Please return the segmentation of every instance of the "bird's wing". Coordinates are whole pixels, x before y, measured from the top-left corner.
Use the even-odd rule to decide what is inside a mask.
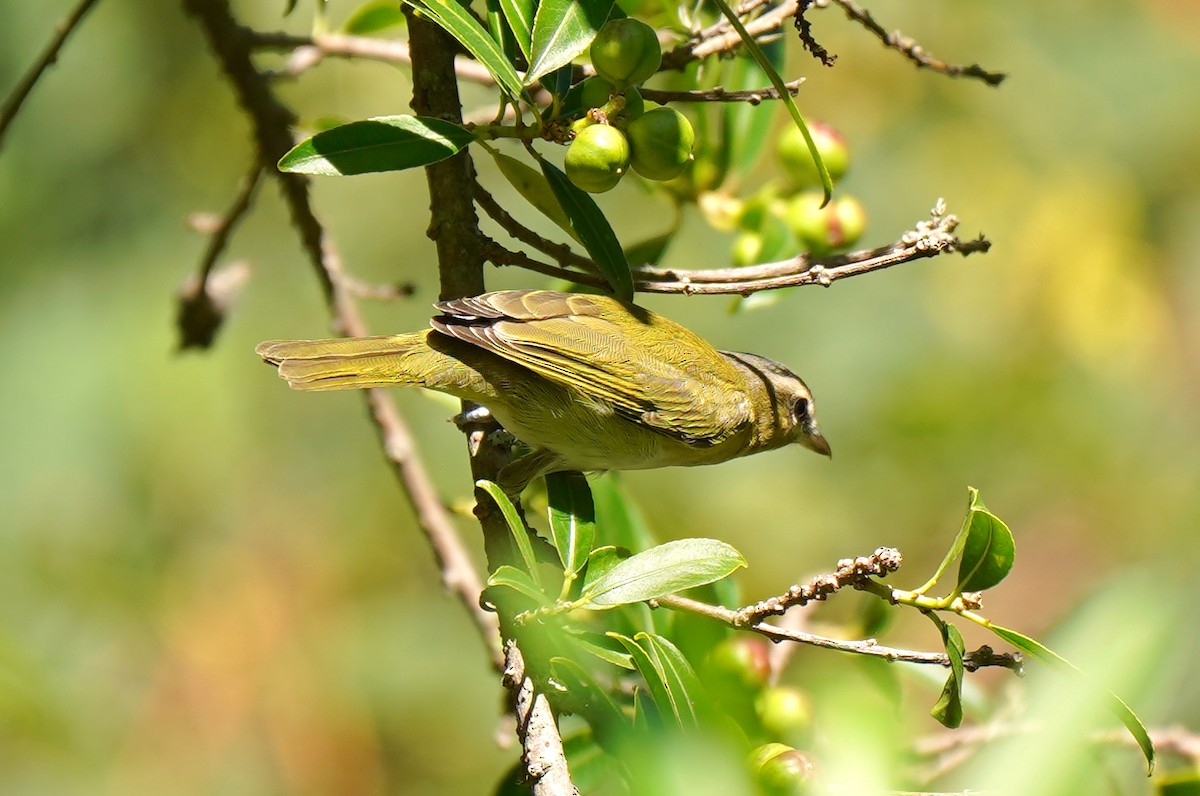
[[[584,399],[664,434],[694,445],[712,446],[728,438],[751,422],[750,402],[740,373],[706,342],[688,330],[660,316],[604,297],[546,291],[503,291],[436,304],[442,314],[431,321],[437,331],[475,345],[514,362],[546,378],[574,389]],[[657,327],[636,335],[637,323]]]

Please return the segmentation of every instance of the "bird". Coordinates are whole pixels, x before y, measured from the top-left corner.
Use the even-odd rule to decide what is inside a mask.
[[[812,393],[800,377],[777,362],[754,354],[718,350],[684,326],[635,304],[608,296],[543,290],[505,290],[439,302],[429,329],[409,334],[315,340],[263,341],[255,350],[294,390],[317,391],[400,386],[421,386],[483,405],[505,429],[531,449],[502,469],[497,480],[506,491],[517,492],[537,476],[564,471],[596,472],[714,464],[795,443],[827,457],[832,452],[817,423]]]

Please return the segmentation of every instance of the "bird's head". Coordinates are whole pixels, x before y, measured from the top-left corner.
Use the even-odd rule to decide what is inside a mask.
[[[775,361],[753,354],[721,351],[721,353],[744,373],[754,408],[756,431],[755,448],[774,448],[793,443],[797,443],[817,453],[831,457],[831,447],[818,427],[812,394],[802,379],[785,367]]]

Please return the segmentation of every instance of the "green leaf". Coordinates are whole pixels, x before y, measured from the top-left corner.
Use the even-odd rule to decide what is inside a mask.
[[[955,729],[961,725],[963,718],[962,691],[964,672],[963,658],[965,654],[965,643],[960,633],[956,627],[945,622],[935,615],[929,614],[941,633],[943,644],[950,661],[950,671],[940,697],[931,710],[931,716],[946,728]]]
[[[568,471],[549,474],[545,477],[549,504],[548,511],[553,540],[566,574],[572,576],[579,572],[587,561],[594,541],[596,528],[594,507],[590,490],[585,476],[580,472]]]
[[[977,507],[982,507],[979,498],[979,491],[973,487],[968,487],[968,511],[952,544],[935,572],[927,582],[915,591],[920,594],[924,594],[934,587],[950,566],[962,553],[966,545],[967,539],[970,533],[973,514]]]
[[[579,631],[568,631],[568,638],[582,650],[612,665],[631,670],[635,668],[631,655],[612,648],[611,644],[605,643],[611,641],[609,636]]]
[[[698,722],[696,707],[702,696],[703,688],[697,675],[685,656],[671,641],[657,634],[639,633],[634,639],[648,641],[650,654],[655,660],[662,675],[669,705],[677,723],[682,727],[696,726]]]
[[[632,556],[629,549],[608,545],[601,547],[595,548],[588,557],[584,587],[585,592],[589,585],[605,575],[621,561]]]
[[[623,301],[631,301],[634,293],[633,280],[624,253],[614,232],[600,209],[589,195],[572,184],[563,172],[542,158],[540,165],[542,170],[578,237],[611,287],[615,296]]]
[[[574,238],[578,239],[578,235],[572,225],[545,175],[519,160],[499,152],[489,146],[488,150],[495,161],[500,172],[525,200],[558,226]]]
[[[510,588],[534,600],[539,606],[549,604],[550,600],[538,587],[529,574],[510,565],[502,565],[490,575],[487,581],[487,586],[504,586]]]
[[[479,61],[513,99],[520,99],[524,93],[524,88],[514,68],[497,43],[476,19],[456,0],[407,0],[427,14],[430,20],[442,27]]]
[[[541,0],[538,6],[532,30],[532,40],[529,69],[525,76],[525,84],[530,85],[542,76],[570,62],[587,48],[607,19],[613,7],[613,0]]]
[[[405,19],[400,4],[392,0],[369,0],[353,10],[341,27],[342,32],[349,35],[367,35],[387,29],[404,25]]]
[[[994,587],[1005,578],[1013,566],[1015,555],[1015,543],[1011,531],[1001,520],[981,506],[972,506],[969,513],[970,517],[969,528],[963,549],[958,578],[957,591],[981,591]]]
[[[618,633],[610,632],[606,634],[619,641],[629,652],[638,671],[646,682],[652,700],[658,709],[659,716],[665,716],[668,709],[671,704],[671,700],[664,678],[664,673],[656,660],[635,640]],[[638,634],[640,638],[646,634]]]
[[[1016,631],[990,623],[985,625],[994,633],[1018,649],[1038,660],[1078,677],[1083,682],[1094,687],[1104,698],[1108,710],[1118,718],[1138,744],[1147,762],[1149,773],[1153,773],[1156,759],[1156,755],[1153,743],[1145,727],[1129,706],[1119,696],[1097,685],[1086,674],[1064,658],[1037,641]]]
[[[439,119],[401,115],[375,118],[345,124],[317,134],[297,145],[280,159],[278,166],[281,171],[326,176],[349,175],[400,170],[428,165],[452,156],[460,151],[474,140],[473,134],[460,126]]]
[[[489,495],[500,509],[513,536],[527,571],[539,592],[543,589],[528,529],[510,499],[498,485],[488,480],[480,480],[474,485]]]
[[[530,60],[533,25],[537,4],[534,0],[497,0],[502,12],[514,35],[517,45],[527,61]]]
[[[581,596],[582,607],[599,609],[648,600],[709,583],[725,577],[747,563],[740,553],[727,543],[712,539],[694,538],[669,542],[634,555],[618,563],[604,575],[586,586]]]

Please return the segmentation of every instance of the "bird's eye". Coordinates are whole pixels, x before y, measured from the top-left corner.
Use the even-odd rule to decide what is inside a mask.
[[[809,398],[800,397],[795,402],[793,406],[793,417],[798,421],[806,421],[810,416],[811,406]]]

